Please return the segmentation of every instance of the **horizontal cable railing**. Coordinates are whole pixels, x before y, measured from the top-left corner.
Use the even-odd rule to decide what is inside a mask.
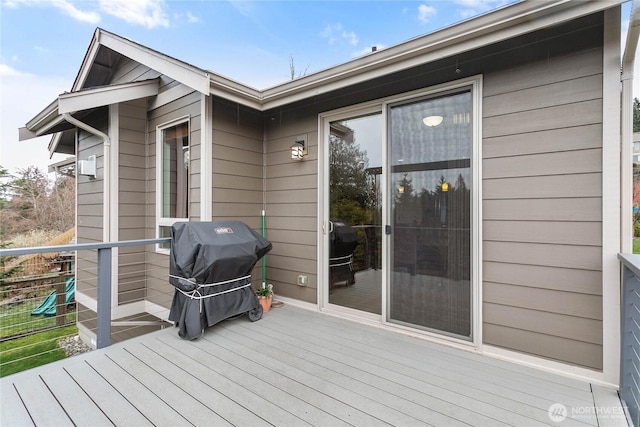
[[[631,421],[630,425],[636,426],[640,425],[640,255],[619,254],[618,257],[622,263],[623,269],[623,274],[621,302],[621,338],[620,397],[627,414]]]
[[[170,238],[8,249],[0,249],[0,343],[0,377],[66,357],[65,351],[85,351],[91,347],[102,348],[119,341],[166,326],[166,307],[173,295],[173,289],[168,283],[168,257],[155,251],[155,244],[170,243]],[[83,327],[91,338],[91,346],[86,346],[78,337]],[[163,303],[149,303],[149,299]],[[117,277],[112,276],[114,271],[118,272]],[[119,311],[112,313],[112,308]]]

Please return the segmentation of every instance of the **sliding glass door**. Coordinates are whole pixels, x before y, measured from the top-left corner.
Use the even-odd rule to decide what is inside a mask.
[[[328,286],[328,303],[370,313],[381,314],[382,305],[381,216],[380,178],[382,171],[382,114],[377,114],[352,117],[330,122],[329,147],[329,183],[329,231],[328,235],[329,259],[327,268]]]
[[[473,84],[453,90],[443,91],[431,96],[419,96],[368,107],[364,111],[326,116],[324,123],[325,140],[324,151],[325,172],[324,213],[324,274],[322,304],[338,310],[359,311],[366,319],[378,314],[381,321],[470,341],[474,338],[473,314],[477,312],[472,283],[472,253],[474,216],[472,204],[474,139],[475,132],[474,88]]]
[[[391,228],[389,249],[390,269],[388,288],[388,321],[422,329],[431,330],[465,339],[471,339],[471,305],[472,301],[471,272],[471,167],[473,134],[472,121],[472,95],[469,89],[436,97],[392,105],[388,109],[388,149],[390,166],[388,198]]]

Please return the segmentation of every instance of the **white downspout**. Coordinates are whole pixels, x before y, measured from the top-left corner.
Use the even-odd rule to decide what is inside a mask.
[[[112,241],[111,236],[111,214],[110,210],[111,174],[110,148],[111,142],[108,135],[73,117],[68,112],[61,115],[67,122],[83,130],[99,137],[103,140],[104,148],[104,153],[103,157],[104,161],[103,174],[103,241],[108,242]]]

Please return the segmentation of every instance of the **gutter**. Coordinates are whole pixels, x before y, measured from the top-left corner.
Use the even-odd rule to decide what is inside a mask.
[[[640,0],[634,0],[632,4],[628,31],[621,66],[621,172],[621,243],[620,252],[625,253],[632,253],[633,227],[633,147],[633,88],[634,66],[640,31]]]
[[[89,133],[99,137],[103,140],[104,148],[103,157],[104,161],[103,172],[103,216],[104,220],[103,225],[103,242],[111,242],[111,215],[110,208],[111,178],[110,174],[111,166],[110,150],[111,146],[111,142],[108,135],[75,118],[69,113],[62,113],[62,118],[69,123]]]

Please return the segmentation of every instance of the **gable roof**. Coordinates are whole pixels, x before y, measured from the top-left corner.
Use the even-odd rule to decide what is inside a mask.
[[[262,90],[258,90],[211,71],[200,68],[99,28],[95,32],[72,87],[71,94],[63,94],[35,117],[20,131],[20,140],[63,130],[60,105],[67,105],[64,111],[71,112],[73,108],[87,108],[94,105],[98,91],[97,87],[107,85],[119,58],[126,57],[169,77],[202,94],[219,96],[261,111],[267,110],[359,83],[384,75],[408,69],[429,62],[516,37],[520,35],[556,25],[619,5],[625,0],[580,1],[560,0],[537,0],[516,3],[428,34],[420,36],[395,46],[371,53],[363,57]],[[137,83],[129,87],[113,87],[125,100],[139,93]],[[125,94],[129,89],[136,90],[130,94]],[[633,31],[637,43],[637,32]],[[70,99],[77,101],[71,105]]]

